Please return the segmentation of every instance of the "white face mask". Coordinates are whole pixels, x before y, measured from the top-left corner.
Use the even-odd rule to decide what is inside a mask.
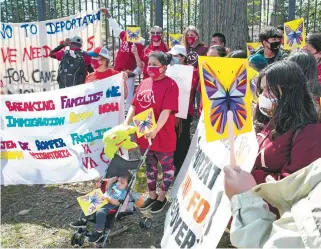
[[[262,114],[266,115],[264,116],[272,117],[273,114],[277,104],[277,99],[275,98],[273,99],[267,98],[263,95],[261,94],[259,97],[258,102],[259,106],[259,110],[260,110]]]

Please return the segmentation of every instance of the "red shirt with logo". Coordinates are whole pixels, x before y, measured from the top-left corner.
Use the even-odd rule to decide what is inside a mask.
[[[100,72],[96,71],[88,75],[87,76],[85,80],[85,83],[89,83],[94,81],[99,80],[110,77],[114,75],[119,74],[120,72],[113,69],[107,69],[106,71],[102,72]]]
[[[145,79],[149,77],[148,72],[147,74],[148,60],[149,59],[148,57],[151,52],[160,51],[165,53],[168,52],[168,48],[164,42],[160,42],[162,43],[158,46],[154,46],[151,44],[144,49],[140,57],[144,64],[143,75],[143,79]]]
[[[63,56],[65,52],[65,50],[61,50],[59,51],[54,53],[54,56],[55,54],[57,60],[60,61],[61,61]],[[90,65],[91,63],[91,57],[86,54],[88,53],[84,52],[84,61],[86,65]],[[76,51],[81,50],[80,48],[70,48],[71,51]]]
[[[205,44],[201,43],[199,45],[194,48],[190,47],[187,48],[187,57],[186,61],[188,65],[191,65],[197,68],[198,66],[198,56],[204,56],[207,54],[208,48]]]
[[[150,78],[143,80],[138,87],[132,103],[133,106],[135,106],[135,113],[138,114],[148,109],[153,108],[154,113],[156,122],[158,121],[160,115],[163,110],[170,110],[172,111],[168,118],[167,122],[165,124],[157,134],[153,141],[151,148],[151,150],[159,152],[174,152],[176,148],[175,116],[178,111],[178,104],[179,90],[177,85],[175,81],[169,77],[165,76],[163,80],[154,81]],[[143,149],[147,149],[148,145],[148,141],[143,137],[138,138],[138,142],[139,146]]]
[[[116,56],[115,60],[115,64],[114,66],[115,70],[119,71],[123,71],[128,70],[132,71],[137,67],[136,62],[135,55],[131,52],[131,48],[133,44],[134,43],[128,42],[126,40],[126,32],[124,31],[123,30],[120,34],[121,43]],[[136,45],[139,56],[141,56],[141,55],[143,51],[143,45],[140,43],[136,43]]]

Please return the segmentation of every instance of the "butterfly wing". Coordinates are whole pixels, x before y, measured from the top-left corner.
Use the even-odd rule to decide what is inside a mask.
[[[296,34],[289,26],[285,25],[285,31],[287,38],[287,44],[292,47],[294,42],[296,39]]]
[[[247,113],[244,101],[245,93],[246,95],[247,85],[247,71],[246,67],[243,63],[240,68],[238,70],[236,74],[230,89],[229,91],[230,99],[230,110],[232,111],[233,115],[233,119],[235,124],[239,131],[242,129],[245,123],[247,117]]]
[[[253,55],[255,53],[255,49],[250,45],[248,45],[248,49],[250,53],[250,55]]]
[[[210,67],[207,63],[204,63],[202,67],[202,71],[204,82],[206,95],[211,102],[210,118],[211,124],[213,127],[217,124],[216,130],[219,134],[223,134],[227,120],[227,116],[228,108],[226,98],[226,92],[223,85],[219,80],[216,74]]]
[[[300,22],[300,23],[295,33],[296,44],[297,42],[298,46],[299,44],[300,46],[303,41],[303,22]]]
[[[132,31],[128,30],[128,35],[130,39],[133,39],[135,35]]]
[[[143,123],[143,121],[139,120],[133,120],[135,126],[137,127],[140,134],[143,134],[144,130]]]
[[[170,35],[170,40],[171,46],[172,48],[175,44],[175,39],[171,36]]]

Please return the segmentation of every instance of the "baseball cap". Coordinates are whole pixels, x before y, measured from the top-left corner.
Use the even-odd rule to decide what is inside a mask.
[[[83,43],[83,39],[82,41],[81,37],[77,36],[75,36],[71,39],[71,43],[74,43],[82,45]]]
[[[168,53],[174,55],[178,55],[180,54],[186,57],[187,56],[187,52],[185,47],[181,45],[175,45],[175,47],[174,45]]]
[[[101,56],[107,59],[110,59],[110,57],[108,49],[105,47],[103,47],[99,46],[101,47],[96,47],[93,51],[86,53],[90,56],[93,57]]]

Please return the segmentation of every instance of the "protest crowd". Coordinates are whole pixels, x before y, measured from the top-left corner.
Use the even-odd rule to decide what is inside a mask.
[[[58,81],[60,89],[92,83],[121,73],[125,102],[126,116],[121,125],[125,127],[133,126],[133,117],[151,108],[155,116],[156,128],[136,140],[142,155],[146,152],[146,178],[149,194],[140,208],[154,214],[161,213],[168,202],[168,193],[181,169],[191,144],[191,123],[201,119],[204,108],[202,91],[206,91],[207,84],[202,86],[198,58],[200,56],[230,59],[247,59],[250,67],[258,73],[253,79],[255,97],[251,104],[252,110],[253,125],[259,148],[252,172],[246,172],[236,165],[229,165],[224,168],[224,179],[225,193],[231,201],[232,218],[229,223],[231,244],[236,247],[279,248],[289,247],[302,248],[321,248],[321,113],[320,109],[321,89],[321,33],[307,33],[305,46],[291,51],[284,48],[284,27],[264,27],[259,34],[259,41],[261,45],[249,54],[242,50],[232,50],[228,48],[229,38],[220,33],[214,33],[209,45],[204,43],[197,28],[189,25],[184,31],[182,43],[170,46],[165,42],[162,28],[157,26],[152,27],[149,34],[150,44],[145,44],[145,39],[141,38],[136,43],[127,41],[128,35],[109,14],[108,10],[102,9],[115,36],[120,38],[120,45],[113,63],[110,51],[104,46],[95,47],[89,52],[82,51],[83,39],[79,36],[67,38],[50,51],[51,60],[59,60]],[[106,189],[111,188],[110,193],[106,198],[109,203],[96,213],[96,228],[89,238],[90,243],[101,239],[105,219],[111,209],[120,205],[120,201],[126,197],[124,191],[130,182],[126,176],[119,176],[110,180]],[[179,110],[179,88],[174,79],[164,74],[172,65],[192,66],[193,70],[187,115],[186,119],[175,117]],[[87,225],[83,212],[79,219],[70,225],[76,229]],[[161,168],[163,177],[159,186],[157,177],[158,163]],[[213,84],[220,84],[213,76]]]

